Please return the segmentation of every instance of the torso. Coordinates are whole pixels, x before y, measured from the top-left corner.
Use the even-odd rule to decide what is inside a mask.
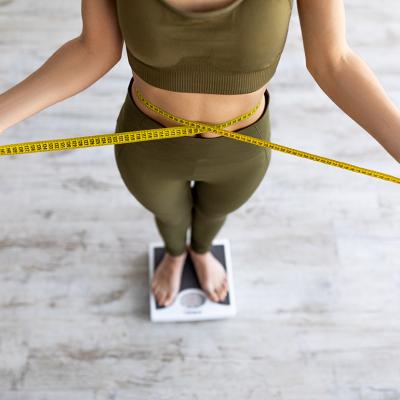
[[[177,126],[177,123],[147,108],[136,96],[135,89],[138,88],[144,98],[159,107],[172,114],[188,120],[200,121],[212,124],[221,123],[234,118],[251,110],[257,103],[261,101],[261,105],[257,110],[250,118],[238,122],[224,129],[231,131],[243,128],[252,124],[259,119],[264,110],[265,102],[264,94],[267,84],[255,91],[250,93],[235,95],[225,95],[201,93],[194,93],[174,92],[156,87],[148,83],[142,79],[136,73],[132,73],[134,78],[131,93],[133,98],[137,106],[142,112],[162,125],[166,127],[170,127]],[[204,12],[224,8],[236,0],[163,0],[175,8],[187,11]],[[206,138],[214,138],[221,135],[210,132],[201,132],[199,135]]]

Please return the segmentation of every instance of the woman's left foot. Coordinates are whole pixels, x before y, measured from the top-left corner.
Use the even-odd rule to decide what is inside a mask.
[[[194,265],[201,287],[207,295],[209,299],[215,302],[223,301],[227,295],[228,289],[228,283],[225,269],[219,261],[214,256],[210,251],[201,254],[195,252],[189,244],[187,247]]]

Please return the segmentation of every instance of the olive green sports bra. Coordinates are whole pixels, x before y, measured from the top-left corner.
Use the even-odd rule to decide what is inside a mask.
[[[274,75],[286,42],[293,5],[293,0],[235,0],[225,8],[203,12],[183,11],[172,6],[165,0],[116,0],[119,25],[125,41],[128,60],[132,70],[151,85],[171,91],[197,93],[224,94],[240,94],[254,92],[267,83]]]

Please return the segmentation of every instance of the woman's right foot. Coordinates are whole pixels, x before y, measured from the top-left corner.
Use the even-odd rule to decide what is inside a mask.
[[[180,255],[176,256],[171,255],[165,251],[163,258],[157,266],[152,281],[151,287],[158,304],[164,306],[169,306],[174,300],[179,290],[180,286],[182,273],[185,261],[187,255],[187,251]]]

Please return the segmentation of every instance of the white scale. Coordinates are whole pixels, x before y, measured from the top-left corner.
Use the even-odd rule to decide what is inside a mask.
[[[221,319],[233,317],[236,313],[236,305],[235,301],[231,257],[229,239],[221,239],[213,241],[212,245],[211,252],[225,268],[227,276],[228,286],[228,291],[224,300],[217,302],[210,300],[200,286],[189,252],[188,252],[182,274],[181,286],[178,293],[172,303],[166,307],[158,304],[152,292],[151,285],[154,272],[162,258],[165,250],[163,242],[151,242],[148,247],[149,286],[150,298],[150,317],[153,322],[173,322],[193,321]]]

